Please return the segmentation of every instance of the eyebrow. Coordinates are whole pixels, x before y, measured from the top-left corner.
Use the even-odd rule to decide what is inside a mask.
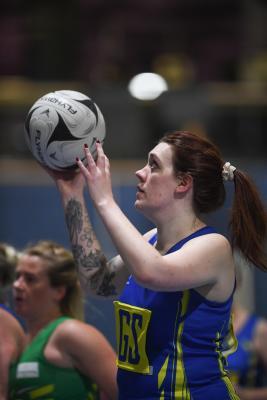
[[[148,155],[148,160],[152,158],[153,159],[158,162],[161,162],[160,158],[154,153],[152,152],[151,151]]]

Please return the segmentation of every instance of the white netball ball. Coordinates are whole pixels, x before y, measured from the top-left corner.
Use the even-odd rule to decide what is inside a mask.
[[[27,144],[34,157],[41,163],[55,170],[60,170],[76,168],[76,158],[84,159],[84,144],[87,144],[91,153],[95,158],[96,152],[96,141],[103,143],[106,133],[104,118],[99,108],[95,102],[85,94],[76,91],[68,90],[61,90],[46,94],[37,100],[30,109],[26,118],[25,125],[25,135]]]

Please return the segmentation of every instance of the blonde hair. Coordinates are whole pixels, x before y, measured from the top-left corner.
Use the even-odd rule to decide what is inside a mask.
[[[0,243],[0,285],[1,287],[5,287],[9,285],[13,282],[14,278],[15,270],[18,258],[18,253],[14,247],[6,243]]]
[[[65,295],[61,301],[60,306],[62,314],[77,319],[83,320],[84,318],[82,294],[77,275],[74,258],[71,252],[54,241],[46,240],[41,240],[35,244],[28,246],[23,252],[23,254],[37,256],[44,261],[51,287],[56,287],[63,286],[67,289]]]

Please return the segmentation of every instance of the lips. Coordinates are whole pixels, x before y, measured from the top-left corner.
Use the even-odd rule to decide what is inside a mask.
[[[25,300],[20,296],[15,296],[14,299],[15,304],[20,304]]]
[[[137,188],[137,192],[139,192],[143,193],[145,191],[141,188],[142,187],[138,185]]]

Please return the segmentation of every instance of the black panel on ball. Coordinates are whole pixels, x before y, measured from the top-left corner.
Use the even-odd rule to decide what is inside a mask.
[[[57,111],[59,121],[54,130],[48,142],[46,147],[48,147],[50,143],[51,143],[54,141],[67,141],[80,140],[80,138],[77,138],[72,135],[68,128],[63,119]]]
[[[76,101],[81,103],[88,107],[95,115],[96,119],[96,123],[98,123],[98,113],[96,107],[94,103],[91,99],[87,99],[85,100],[76,100]]]
[[[33,112],[37,109],[41,107],[36,107],[30,111],[27,116],[25,122],[25,127],[27,134],[29,137],[30,140],[30,122]]]

